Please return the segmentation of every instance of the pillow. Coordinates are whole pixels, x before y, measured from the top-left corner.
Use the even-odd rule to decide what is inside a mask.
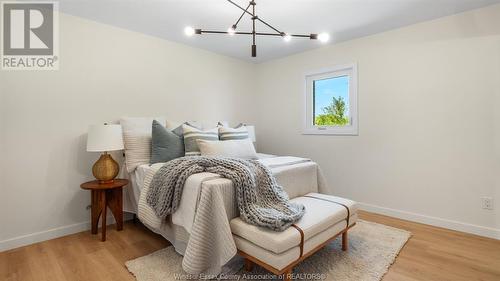
[[[247,129],[245,125],[240,123],[237,127],[233,128],[232,128],[225,126],[219,127],[219,134],[220,140],[224,141],[229,140],[247,139],[249,138],[249,134]]]
[[[200,155],[200,151],[197,144],[196,140],[208,140],[217,141],[219,140],[218,131],[218,127],[208,130],[204,131],[194,127],[187,124],[182,125],[184,139],[185,151],[185,156],[195,156]]]
[[[181,122],[177,122],[169,120],[166,120],[166,128],[171,130],[178,129],[182,132],[182,124],[188,124],[194,127],[199,128],[201,129],[202,127],[201,123],[197,121],[193,121]]]
[[[125,158],[126,168],[129,173],[133,172],[137,166],[144,164],[149,164],[151,160],[151,144],[152,125],[153,119],[165,124],[165,118],[159,117],[157,118],[121,118],[120,123],[122,127],[125,152]]]
[[[182,134],[177,134],[174,129],[172,131],[163,126],[159,121],[153,120],[152,125],[152,136],[151,157],[150,164],[167,162],[176,158],[183,157],[184,155],[184,142]]]
[[[179,125],[178,127],[174,128],[169,128],[167,124],[167,128],[171,129],[172,132],[181,137],[183,137],[183,130],[182,125],[185,124],[198,129],[201,130],[201,127],[197,126],[199,125],[194,125],[198,123],[186,122],[184,123]],[[167,123],[168,125],[168,122]]]
[[[209,156],[230,157],[246,159],[256,159],[258,158],[253,144],[250,139],[237,140],[219,141],[212,141],[202,140],[198,139],[197,143],[202,156]]]

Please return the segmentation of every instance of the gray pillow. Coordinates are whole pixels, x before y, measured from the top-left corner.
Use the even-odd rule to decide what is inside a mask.
[[[151,160],[151,164],[167,162],[176,158],[183,157],[184,155],[184,140],[182,135],[177,135],[174,131],[178,132],[177,128],[171,131],[166,128],[160,123],[158,121],[154,120],[152,124],[152,137]]]

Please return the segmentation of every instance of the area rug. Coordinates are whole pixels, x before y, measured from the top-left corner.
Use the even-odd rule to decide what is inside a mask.
[[[396,258],[402,248],[411,236],[410,232],[376,223],[364,221],[358,221],[357,225],[349,231],[349,251],[345,252],[341,251],[341,241],[340,237],[333,241],[324,248],[305,260],[294,269],[292,277],[298,280],[373,281],[380,281]],[[126,262],[127,269],[136,277],[137,281],[158,281],[207,279],[207,276],[195,276],[186,274],[182,269],[182,258],[171,246],[148,255]],[[236,256],[229,264],[225,266],[221,275],[216,278],[222,280],[279,280],[279,277],[273,275],[256,265],[251,273],[243,271],[243,260]]]

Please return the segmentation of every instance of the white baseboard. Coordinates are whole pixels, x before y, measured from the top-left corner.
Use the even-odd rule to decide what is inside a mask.
[[[56,228],[34,233],[12,238],[6,240],[0,241],[0,252],[36,243],[72,234],[88,230],[90,229],[90,222],[87,221],[70,225],[58,227]],[[110,216],[111,217],[107,217],[107,225],[114,224],[115,222],[114,217]],[[133,217],[130,214],[124,213],[124,221],[129,220]]]
[[[486,237],[500,240],[500,229],[486,227],[450,220],[404,211],[358,202],[360,209],[367,211],[406,220],[430,225],[454,230]],[[83,222],[34,233],[0,241],[0,252],[31,244],[48,240],[76,233],[88,230],[90,229],[90,222]],[[108,224],[112,224],[116,222],[113,217],[108,217],[107,220]],[[125,213],[124,216],[124,220],[129,220],[132,218],[131,214]]]
[[[458,231],[477,235],[481,236],[500,240],[500,229],[491,228],[462,222],[435,217],[394,209],[382,207],[374,205],[358,202],[360,209],[366,211],[384,215],[397,218],[444,228]]]

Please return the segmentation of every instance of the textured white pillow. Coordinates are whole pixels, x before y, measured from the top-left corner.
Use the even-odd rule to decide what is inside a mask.
[[[152,124],[153,120],[156,120],[165,126],[166,120],[162,117],[146,117],[132,118],[126,117],[119,120],[122,127],[125,152],[125,156],[126,168],[129,173],[134,171],[137,166],[150,163],[151,153],[151,144]]]
[[[248,139],[244,139],[242,140],[213,141],[201,140],[197,140],[197,143],[200,150],[202,156],[209,156],[230,157],[246,159],[258,159],[253,143]]]

